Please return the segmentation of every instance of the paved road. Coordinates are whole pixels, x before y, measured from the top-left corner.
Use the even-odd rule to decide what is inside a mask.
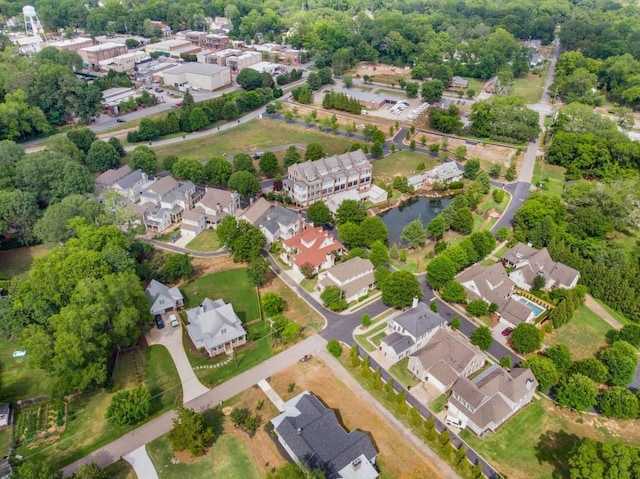
[[[317,354],[326,347],[326,341],[318,335],[314,335],[243,373],[206,392],[197,398],[185,403],[185,407],[201,411],[217,406],[221,402],[231,398],[260,381],[294,364],[305,354]],[[63,471],[64,477],[68,477],[76,471],[81,465],[95,461],[100,467],[105,467],[140,447],[168,432],[172,427],[172,421],[175,416],[175,411],[170,411],[145,424],[105,446],[64,468]],[[64,440],[73,440],[72,436]]]

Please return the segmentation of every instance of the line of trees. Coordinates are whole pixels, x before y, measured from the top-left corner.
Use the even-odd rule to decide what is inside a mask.
[[[344,93],[335,93],[332,91],[325,93],[322,104],[325,109],[334,109],[356,114],[360,114],[362,110],[362,107],[357,99],[351,98]]]

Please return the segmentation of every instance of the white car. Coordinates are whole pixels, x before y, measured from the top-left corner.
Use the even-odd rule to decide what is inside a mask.
[[[461,428],[464,426],[463,425],[462,421],[458,418],[453,416],[448,415],[445,417],[445,421],[447,425],[452,426],[457,428]]]
[[[175,314],[170,314],[169,319],[170,319],[170,323],[172,327],[178,327],[180,324]]]

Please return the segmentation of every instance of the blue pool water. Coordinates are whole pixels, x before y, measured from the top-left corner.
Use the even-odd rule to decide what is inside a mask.
[[[547,310],[546,309],[524,297],[517,295],[513,295],[512,297],[525,305],[534,312],[535,317],[537,317]]]

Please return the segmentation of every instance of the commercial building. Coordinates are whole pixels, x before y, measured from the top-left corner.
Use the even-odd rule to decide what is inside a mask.
[[[91,38],[83,37],[74,38],[60,41],[51,41],[46,45],[62,50],[78,51],[80,49],[92,46],[94,43]]]
[[[188,62],[163,72],[164,84],[180,88],[192,88],[212,91],[226,86],[231,84],[231,73],[229,68],[211,64],[197,63]]]
[[[149,58],[148,54],[144,51],[135,51],[116,56],[99,62],[100,70],[105,72],[112,70],[119,72],[123,72],[130,73],[134,71],[138,63]]]
[[[204,32],[194,31],[184,31],[176,35],[176,39],[182,39],[190,41],[194,45],[211,50],[218,51],[227,49],[229,45],[230,41],[229,37],[226,35],[212,33],[208,34]]]
[[[292,165],[288,169],[288,178],[283,182],[286,193],[292,198],[294,202],[302,206],[307,206],[317,201],[325,201],[337,193],[352,189],[361,190],[369,189],[372,182],[372,167],[369,161],[361,150],[356,151],[317,160]]]
[[[179,58],[183,54],[197,54],[201,49],[200,47],[193,45],[189,40],[183,40],[173,39],[151,44],[145,45],[145,50],[150,54],[155,54],[168,57]]]
[[[128,48],[124,45],[112,42],[108,42],[79,49],[78,51],[85,65],[94,70],[99,70],[101,61],[113,58],[114,57],[128,53]]]

